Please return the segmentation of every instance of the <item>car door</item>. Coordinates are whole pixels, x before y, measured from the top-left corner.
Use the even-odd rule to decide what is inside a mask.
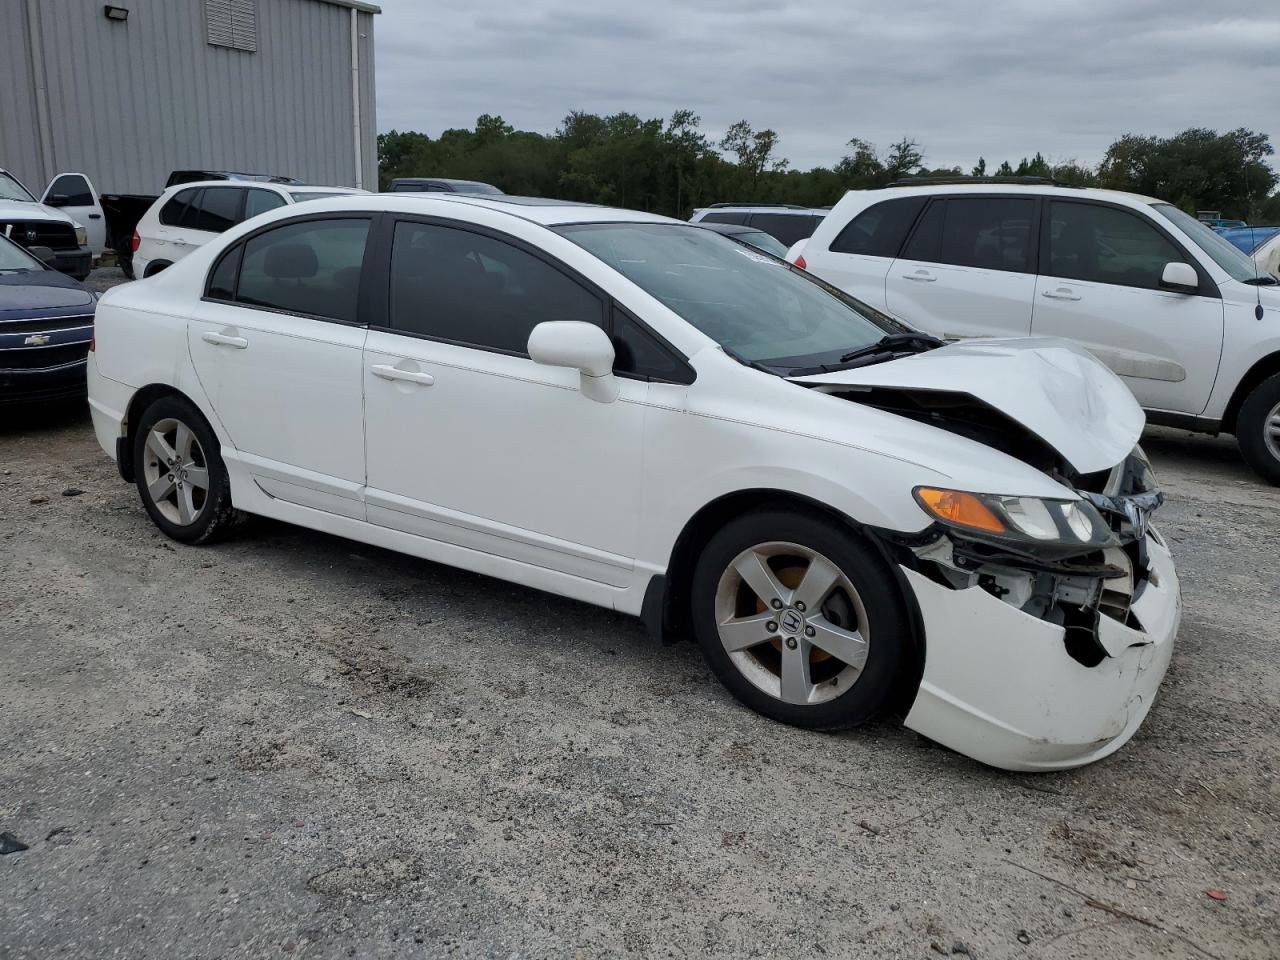
[[[201,384],[234,447],[235,458],[262,489],[274,498],[363,520],[364,453],[361,362],[366,332],[360,314],[360,290],[371,219],[368,215],[322,214],[274,223],[230,248],[214,265],[205,295],[188,326],[190,355]]]
[[[87,176],[81,173],[60,173],[50,182],[40,202],[59,209],[86,228],[87,243],[95,259],[102,257],[106,243],[106,226],[98,193]]]
[[[1065,337],[1080,342],[1124,380],[1145,408],[1198,414],[1207,406],[1222,349],[1224,326],[1223,304],[1215,284],[1173,237],[1152,220],[1120,207],[1095,201],[1053,199],[1046,204],[1032,331],[1036,335]],[[1161,277],[1168,262],[1187,262],[1200,274],[1200,293],[1189,294],[1161,288]]]
[[[535,364],[527,355],[528,335],[540,321],[570,320],[605,324],[605,298],[558,263],[514,238],[470,225],[432,219],[385,220],[389,281],[377,287],[387,295],[366,343],[364,363],[368,521],[600,584],[626,586],[635,554],[646,382],[622,378],[620,398],[612,403],[596,402],[580,393],[578,371]]]
[[[997,336],[1024,336],[1029,333],[1035,285],[1035,250],[1038,237],[1038,199],[1028,196],[963,196],[935,197],[915,225],[898,259],[892,263],[886,278],[886,305],[889,312],[907,323],[946,339]]]
[[[887,309],[886,294],[886,278],[910,229],[928,201],[927,194],[880,201],[858,213],[832,240],[827,250],[815,250],[810,243],[803,252],[810,271],[862,301],[881,310]]]

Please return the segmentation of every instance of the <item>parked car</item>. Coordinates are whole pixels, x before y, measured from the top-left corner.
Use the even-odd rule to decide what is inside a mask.
[[[1234,433],[1246,462],[1272,483],[1280,482],[1280,291],[1250,258],[1203,223],[1168,203],[1113,191],[1005,183],[927,185],[849,193],[791,258],[819,277],[906,322],[944,338],[1034,335],[1075,339],[1116,372],[1132,390],[1152,421],[1209,433]]]
[[[431,192],[447,192],[481,195],[503,195],[504,192],[494,185],[478,181],[443,178],[396,178],[391,181],[388,187],[388,192],[408,192],[412,193]]]
[[[711,222],[700,222],[695,225],[703,229],[709,230],[755,248],[780,259],[784,258],[788,248],[771,235],[755,228],[738,224]]]
[[[1162,497],[1139,447],[1144,416],[1124,384],[1085,351],[1064,341],[1014,339],[944,346],[800,271],[700,228],[645,213],[527,198],[380,194],[280,208],[232,228],[152,280],[118,287],[103,295],[88,379],[95,434],[163,533],[187,544],[211,541],[231,527],[238,511],[261,514],[641,616],[654,635],[694,633],[714,673],[740,700],[769,717],[808,728],[837,729],[895,710],[910,728],[992,765],[1029,771],[1077,766],[1110,754],[1130,738],[1149,710],[1171,654],[1181,606],[1169,549],[1147,521]]]
[[[224,181],[188,182],[165,190],[138,222],[133,239],[132,272],[135,277],[145,278],[162,271],[231,227],[259,214],[282,206],[346,194],[363,194],[367,192],[356,188],[299,185],[237,179]]]
[[[22,247],[44,247],[53,251],[52,265],[58,270],[83,281],[92,269],[93,254],[89,246],[89,235],[86,227],[67,213],[39,201],[19,180],[6,170],[0,168],[0,233]]]
[[[56,257],[48,247],[35,246],[26,249],[0,235],[0,404],[15,401],[41,401],[85,393],[85,362],[92,336],[96,296],[78,281],[46,265]]]
[[[705,208],[696,209],[689,221],[695,223],[729,223],[749,226],[769,234],[788,247],[797,241],[811,236],[826,214],[828,210],[787,204],[747,204],[717,203]]]
[[[1264,276],[1270,275],[1280,281],[1280,233],[1272,235],[1269,239],[1263,242],[1253,253],[1253,259],[1256,264],[1260,274]]]
[[[1251,254],[1269,238],[1280,232],[1280,226],[1253,226],[1218,230],[1220,235],[1246,254]]]

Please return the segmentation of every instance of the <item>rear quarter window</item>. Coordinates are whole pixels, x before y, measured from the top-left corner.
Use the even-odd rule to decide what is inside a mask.
[[[831,252],[892,258],[896,257],[908,232],[928,200],[926,195],[888,200],[875,204],[856,215],[829,245]]]

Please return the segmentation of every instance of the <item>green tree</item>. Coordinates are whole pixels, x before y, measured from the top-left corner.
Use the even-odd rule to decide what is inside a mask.
[[[908,136],[902,139],[891,146],[884,162],[886,176],[889,182],[916,174],[921,169],[924,157],[918,142]]]

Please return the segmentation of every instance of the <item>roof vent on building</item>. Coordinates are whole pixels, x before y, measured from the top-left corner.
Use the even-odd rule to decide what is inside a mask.
[[[257,52],[256,0],[205,0],[205,11],[208,40],[210,45],[251,52]]]

